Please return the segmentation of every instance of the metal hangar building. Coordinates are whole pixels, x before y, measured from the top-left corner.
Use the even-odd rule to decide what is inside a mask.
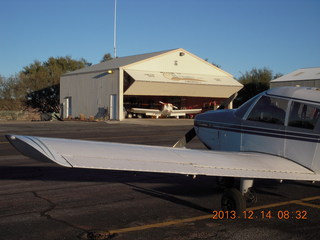
[[[154,108],[158,106],[159,101],[169,102],[181,108],[194,108],[198,107],[210,109],[240,90],[243,86],[230,74],[187,51],[182,48],[177,49],[131,56],[117,58],[78,70],[64,74],[60,80],[60,95],[61,111],[63,118],[79,116],[81,114],[97,118],[106,117],[111,120],[123,120],[125,117],[125,110],[134,107]]]
[[[320,88],[320,67],[315,67],[317,68],[302,68],[280,77],[271,81],[270,82],[270,88],[280,87],[285,86],[296,86],[313,87]]]

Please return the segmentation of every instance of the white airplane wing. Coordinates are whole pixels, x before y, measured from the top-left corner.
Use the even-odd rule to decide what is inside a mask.
[[[199,113],[203,110],[201,109],[183,109],[179,110],[173,110],[172,113],[176,113],[193,114]]]
[[[250,178],[263,178],[320,181],[320,174],[317,174],[289,160],[279,157],[265,154],[253,153],[218,152],[206,150],[198,150],[151,146],[127,144],[63,139],[13,135],[6,135],[7,139],[23,154],[32,158],[43,161],[52,161],[66,167],[118,170],[150,172],[171,173],[216,176],[224,176]]]
[[[161,111],[157,109],[151,109],[137,108],[133,108],[130,110],[134,113],[147,114],[161,114]]]

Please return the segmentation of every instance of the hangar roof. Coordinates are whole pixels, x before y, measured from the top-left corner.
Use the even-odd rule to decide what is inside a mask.
[[[320,67],[316,68],[305,68],[299,69],[295,71],[280,77],[271,81],[271,83],[276,82],[294,81],[313,80],[320,80]]]
[[[291,98],[303,100],[311,101],[319,103],[320,91],[318,88],[304,87],[282,87],[278,88],[274,88],[267,91],[268,94],[277,96]]]
[[[68,73],[64,74],[64,76],[78,74],[93,72],[97,72],[104,71],[108,69],[116,69],[120,67],[124,66],[140,61],[163,54],[164,53],[172,51],[173,50],[164,50],[166,51],[162,51],[150,53],[136,55],[123,57],[117,58],[97,64],[87,67]]]

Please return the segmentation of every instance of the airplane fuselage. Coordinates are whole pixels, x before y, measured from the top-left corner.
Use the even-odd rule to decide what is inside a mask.
[[[173,110],[173,105],[168,103],[167,104],[163,104],[163,107],[161,112],[161,116],[165,117],[170,116]]]
[[[310,89],[283,88],[282,90],[270,90],[261,94],[250,100],[239,108],[235,110],[230,110],[210,111],[196,116],[195,123],[195,129],[199,138],[209,149],[225,151],[258,152],[280,156],[291,160],[316,172],[320,172],[320,90]]]

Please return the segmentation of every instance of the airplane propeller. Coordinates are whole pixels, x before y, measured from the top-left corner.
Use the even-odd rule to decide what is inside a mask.
[[[196,133],[194,128],[191,128],[187,133],[174,144],[173,148],[184,148],[186,145],[187,144],[196,136]]]
[[[171,105],[174,109],[178,109],[178,107],[170,103],[165,103],[161,101],[159,101],[160,104],[165,105]]]

